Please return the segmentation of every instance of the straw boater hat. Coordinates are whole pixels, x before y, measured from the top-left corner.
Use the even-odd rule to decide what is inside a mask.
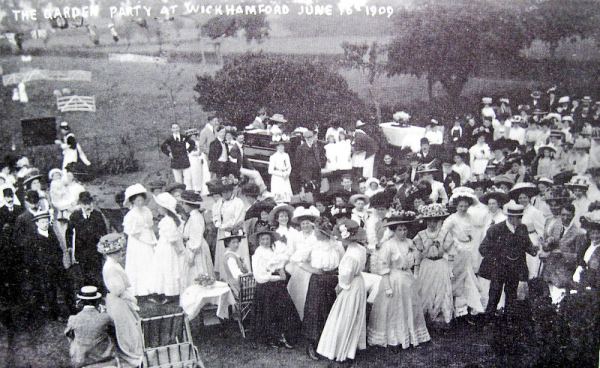
[[[564,134],[561,130],[557,129],[552,129],[550,133],[550,137],[564,138]],[[543,145],[542,147],[544,147]]]
[[[370,201],[369,197],[363,194],[355,194],[350,197],[349,202],[351,205],[355,206],[356,202],[356,201],[361,199],[364,200],[365,204],[369,204],[370,202]]]
[[[33,222],[36,222],[41,219],[50,219],[51,217],[49,212],[45,211],[39,211],[41,212],[34,213],[34,217],[30,220]]]
[[[572,177],[569,183],[565,184],[565,186],[570,188],[571,189],[579,188],[588,190],[590,184],[588,178],[584,176],[580,175],[575,175],[577,176]]]
[[[352,241],[360,243],[363,243],[367,241],[366,231],[360,227],[358,223],[352,220],[345,220],[343,223],[335,227],[334,231],[334,235],[338,240],[343,241]]]
[[[242,229],[236,229],[238,230],[233,230],[228,236],[224,236],[218,240],[223,241],[236,238],[240,239],[244,237],[245,237],[245,235]]]
[[[305,220],[313,221],[320,216],[320,213],[316,207],[312,206],[310,208],[298,207],[294,210],[292,220],[292,222],[297,223],[299,223]]]
[[[181,198],[180,201],[189,204],[197,205],[201,205],[202,203],[202,199],[201,195],[195,192],[190,190],[186,190],[181,194]]]
[[[544,184],[548,186],[552,186],[554,185],[554,181],[552,179],[545,177],[541,177],[535,180],[535,184]]]
[[[509,192],[509,197],[516,201],[521,194],[525,194],[530,198],[538,194],[539,190],[535,184],[527,182],[523,182],[521,183],[517,183]]]
[[[165,192],[153,197],[155,201],[159,206],[160,206],[170,211],[174,214],[176,214],[177,199],[176,199],[169,193]]]
[[[32,169],[27,175],[23,181],[23,185],[25,186],[26,185],[34,180],[38,179],[38,180],[42,178],[42,175],[40,174],[38,169]]]
[[[258,240],[261,235],[266,234],[270,235],[272,243],[276,243],[275,242],[280,240],[281,238],[280,234],[267,228],[263,228],[261,229],[260,229],[256,232],[250,235],[249,238],[250,243],[255,244],[259,244]]]
[[[98,291],[97,287],[93,286],[84,286],[79,290],[81,291],[77,294],[77,298],[81,300],[96,300],[101,298],[102,294],[98,292]]]
[[[147,191],[142,184],[137,183],[135,184],[130,186],[126,188],[124,196],[124,200],[123,205],[126,206],[130,203],[129,202],[130,198],[136,195],[141,194],[145,194],[148,192]]]
[[[268,220],[272,225],[276,225],[276,221],[278,217],[279,213],[279,212],[284,211],[288,213],[289,221],[291,221],[293,217],[294,209],[294,207],[290,205],[286,204],[282,204],[275,206],[270,212],[268,216]]]
[[[567,187],[562,185],[554,185],[545,192],[544,196],[547,202],[551,201],[568,202],[572,201],[574,199],[571,193]]]
[[[490,198],[491,199],[495,199],[498,203],[501,207],[502,206],[508,202],[509,202],[509,196],[504,192],[500,189],[495,186],[493,186],[487,190],[479,199],[481,203],[487,204]]]
[[[121,250],[121,249],[125,249],[127,243],[127,239],[125,235],[120,233],[114,233],[108,234],[103,236],[99,241],[97,245],[97,252],[104,254],[109,254],[117,252]]]
[[[511,200],[503,207],[504,214],[507,216],[523,216],[524,210],[524,206],[517,204],[515,201]]]
[[[582,228],[590,230],[593,229],[600,230],[600,210],[595,210],[586,214],[580,218],[581,226]]]
[[[435,219],[440,220],[449,216],[450,215],[447,210],[445,205],[438,203],[432,203],[434,204],[425,205],[418,207],[418,218],[427,220],[430,219]]]
[[[417,220],[417,214],[412,211],[400,211],[392,210],[389,215],[385,220],[384,226],[388,227],[401,224],[406,224],[414,222]]]
[[[275,114],[269,118],[269,120],[274,122],[281,123],[286,123],[287,121],[282,114]]]

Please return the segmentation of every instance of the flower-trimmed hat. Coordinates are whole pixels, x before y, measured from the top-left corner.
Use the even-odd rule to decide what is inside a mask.
[[[569,183],[565,184],[565,186],[570,188],[571,189],[579,188],[587,190],[588,189],[590,184],[588,178],[584,176],[580,175],[577,175],[572,177]]]
[[[517,183],[509,192],[509,197],[516,201],[521,194],[525,194],[530,198],[538,194],[539,190],[535,184],[527,182],[523,182],[521,183]]]
[[[389,227],[394,225],[405,224],[411,223],[417,221],[417,214],[412,211],[402,211],[404,210],[398,211],[392,208],[388,214],[388,216],[386,216],[384,226]]]
[[[270,229],[265,227],[250,235],[249,238],[249,242],[252,244],[259,244],[258,240],[260,236],[266,234],[270,235],[271,239],[271,242],[274,243],[277,241],[281,240],[281,238],[280,234],[275,231],[271,231]]]
[[[566,186],[560,185],[555,185],[551,187],[544,193],[545,199],[547,202],[550,201],[569,202],[573,200],[572,194]]]
[[[449,201],[454,205],[458,204],[459,201],[464,200],[468,202],[470,206],[474,204],[478,204],[479,202],[478,198],[474,195],[474,189],[467,187],[458,187],[453,190]]]
[[[220,195],[222,192],[222,182],[219,180],[214,180],[206,183],[209,192],[208,196]]]
[[[478,200],[482,203],[487,204],[490,199],[495,199],[501,207],[509,201],[509,196],[503,191],[497,187],[495,186],[491,186]]]
[[[125,235],[121,233],[114,233],[108,234],[103,236],[99,241],[97,245],[97,252],[104,254],[109,254],[117,252],[125,248],[127,243],[127,239]]]
[[[95,300],[99,299],[103,296],[102,295],[98,290],[96,286],[83,286],[80,290],[80,292],[76,295],[78,299],[83,300]]]
[[[173,191],[178,190],[184,191],[186,190],[186,186],[185,185],[181,183],[173,182],[165,187],[164,191],[168,193],[172,193]]]
[[[294,211],[294,207],[290,205],[286,204],[281,204],[276,206],[270,211],[270,212],[268,216],[268,220],[272,225],[276,225],[276,220],[279,216],[279,212],[284,211],[288,213],[289,221],[291,221],[293,217]]]
[[[141,194],[146,194],[147,192],[146,188],[141,184],[137,183],[135,184],[130,186],[126,188],[124,196],[124,200],[123,205],[126,206],[130,203],[129,202],[130,198],[136,195]]]
[[[338,240],[343,241],[352,241],[360,243],[363,243],[367,241],[366,231],[360,227],[358,223],[352,220],[344,220],[343,223],[335,227],[334,231],[334,235]]]
[[[580,218],[581,226],[583,228],[588,230],[593,229],[600,230],[600,210],[596,210],[586,214]]]
[[[447,210],[445,205],[440,203],[432,203],[434,204],[425,205],[418,207],[418,217],[421,219],[442,219],[447,217],[450,215]]]
[[[356,202],[356,201],[361,199],[364,200],[365,204],[369,204],[370,202],[370,201],[369,197],[363,194],[355,194],[350,197],[349,202],[351,205],[355,206]]]
[[[333,230],[334,226],[331,222],[330,220],[325,217],[320,217],[315,220],[314,225],[315,223],[315,229],[328,236],[333,236]]]
[[[305,220],[315,221],[315,219],[319,217],[320,213],[316,207],[312,206],[308,208],[300,207],[296,208],[293,213],[292,222],[297,223],[299,223]]]
[[[333,219],[336,220],[339,218],[345,218],[350,219],[352,214],[352,211],[353,207],[351,206],[345,205],[347,206],[337,207],[337,206],[331,209],[331,214]]]
[[[197,205],[201,205],[202,203],[202,199],[201,195],[195,192],[190,190],[186,190],[181,194],[181,198],[180,201],[189,204]]]

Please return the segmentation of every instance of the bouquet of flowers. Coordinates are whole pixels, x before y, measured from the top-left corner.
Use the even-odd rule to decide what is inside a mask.
[[[206,287],[210,287],[214,285],[215,281],[216,280],[212,277],[208,275],[204,274],[200,274],[195,280],[196,283],[201,286]]]

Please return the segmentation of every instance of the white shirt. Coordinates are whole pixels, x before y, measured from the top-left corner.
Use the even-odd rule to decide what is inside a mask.
[[[238,279],[240,275],[244,274],[243,273],[241,269],[239,267],[236,261],[233,257],[229,257],[227,263],[227,265],[231,274],[234,279]],[[226,256],[228,253],[235,254],[235,253],[229,250],[228,249],[225,253]]]

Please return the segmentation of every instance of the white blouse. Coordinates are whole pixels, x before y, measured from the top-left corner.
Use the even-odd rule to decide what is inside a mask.
[[[341,259],[344,253],[344,249],[340,241],[333,240],[328,240],[324,241],[317,241],[311,250],[310,255],[310,265],[317,269],[325,271],[330,271],[338,268]]]
[[[252,266],[254,277],[258,283],[265,283],[271,281],[276,281],[280,280],[280,276],[277,274],[272,274],[279,269],[275,268],[278,264],[275,252],[270,248],[266,248],[262,246],[259,246],[252,257]]]

